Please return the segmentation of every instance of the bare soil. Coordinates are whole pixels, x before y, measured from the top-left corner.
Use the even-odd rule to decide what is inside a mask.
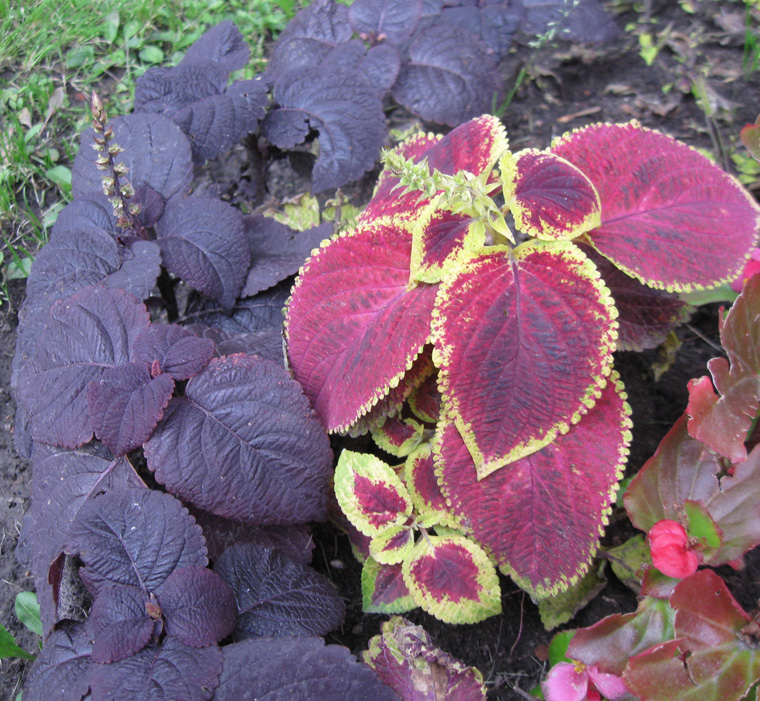
[[[622,34],[610,47],[582,48],[553,44],[537,51],[527,46],[517,46],[508,66],[513,80],[524,65],[528,74],[504,116],[512,148],[545,148],[556,135],[595,122],[624,122],[635,119],[698,148],[709,150],[724,168],[735,173],[730,153],[745,153],[738,141],[739,129],[760,114],[760,73],[744,71],[745,7],[743,2],[701,0],[648,0],[635,9],[632,3],[612,2]],[[553,635],[542,628],[537,609],[525,594],[506,579],[502,579],[504,614],[476,625],[447,626],[417,610],[406,617],[425,626],[440,647],[481,670],[489,685],[489,699],[522,699],[546,671],[546,646]],[[629,474],[636,473],[686,406],[688,379],[706,374],[705,362],[716,354],[718,305],[700,308],[690,323],[677,332],[682,344],[671,368],[656,382],[652,366],[660,359],[660,350],[618,354],[616,366],[625,384],[633,410],[634,438],[628,468]],[[15,454],[12,437],[14,408],[8,385],[16,319],[13,310],[0,317],[0,416],[4,430],[0,434],[0,620],[27,650],[34,651],[38,641],[19,624],[13,612],[16,593],[34,586],[29,573],[17,564],[13,553],[30,490],[28,465]],[[360,568],[352,556],[345,536],[328,524],[315,528],[315,566],[330,576],[348,603],[347,623],[327,640],[344,644],[357,654],[366,647],[367,640],[378,632],[383,616],[361,614]],[[636,597],[610,574],[606,588],[568,626],[586,626],[609,614],[635,610]],[[750,552],[744,571],[719,570],[742,605],[749,610],[755,608],[760,591],[760,555]],[[0,665],[0,698],[13,699],[20,688],[26,664],[17,660],[1,660]],[[634,534],[628,521],[615,513],[603,543],[615,545]],[[639,33],[648,32],[660,49],[648,66],[640,54]],[[24,291],[16,285],[13,309],[17,311]],[[749,188],[760,192],[760,182]]]

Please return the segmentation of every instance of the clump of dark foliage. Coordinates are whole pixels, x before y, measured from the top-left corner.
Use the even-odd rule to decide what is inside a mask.
[[[282,311],[292,279],[312,248],[334,232],[330,223],[301,233],[259,214],[247,215],[220,199],[191,193],[195,167],[224,153],[243,138],[264,144],[261,159],[318,137],[319,153],[311,175],[315,193],[355,180],[374,166],[387,137],[383,107],[388,95],[426,120],[453,125],[490,109],[502,86],[498,68],[518,27],[537,35],[552,27],[574,38],[608,38],[612,26],[593,0],[578,3],[489,0],[462,2],[357,0],[350,10],[329,0],[317,0],[295,18],[276,44],[265,75],[228,84],[229,74],[245,65],[249,53],[242,36],[230,22],[216,26],[191,47],[178,67],[150,69],[137,84],[134,114],[109,121],[97,101],[73,169],[73,201],[65,208],[33,266],[21,317],[12,381],[18,403],[17,450],[33,461],[32,505],[24,524],[20,554],[34,574],[45,635],[44,647],[28,677],[24,699],[139,698],[223,699],[265,695],[283,687],[329,699],[395,698],[395,694],[342,646],[325,646],[321,636],[342,624],[344,605],[329,582],[309,567],[313,545],[306,522],[326,519],[333,457],[326,435],[298,385],[284,367],[281,335]],[[91,608],[84,622],[74,620],[83,603]]]

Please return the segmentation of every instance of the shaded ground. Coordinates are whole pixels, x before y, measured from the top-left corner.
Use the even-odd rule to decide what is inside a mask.
[[[504,116],[513,149],[546,147],[553,138],[570,129],[598,121],[621,122],[635,118],[646,126],[657,128],[697,148],[708,149],[725,168],[736,173],[732,154],[746,155],[738,140],[739,128],[760,113],[760,73],[744,71],[745,11],[743,2],[680,1],[644,2],[640,13],[630,4],[617,2],[619,27],[632,26],[610,47],[594,50],[549,46],[537,52],[529,47],[518,47],[508,66],[514,77],[525,66],[528,74]],[[425,626],[441,648],[482,669],[494,699],[520,699],[544,673],[544,649],[553,634],[543,631],[535,605],[518,589],[503,578],[504,615],[473,626],[446,626],[416,610],[407,617]],[[705,374],[705,362],[717,352],[705,339],[717,340],[717,305],[701,308],[690,324],[677,332],[682,344],[672,368],[656,383],[652,366],[658,359],[658,351],[619,354],[616,366],[625,382],[634,414],[634,437],[628,473],[638,470],[685,407],[687,380]],[[22,646],[31,651],[37,643],[17,622],[12,608],[16,592],[33,586],[29,574],[16,564],[13,552],[30,489],[27,465],[16,457],[12,445],[13,407],[7,386],[13,352],[15,317],[7,313],[0,321],[0,413],[3,429],[0,439],[0,621],[15,634]],[[329,575],[349,602],[345,628],[329,638],[359,652],[379,629],[383,616],[361,615],[359,566],[352,558],[346,539],[329,525],[316,528],[315,566]],[[573,627],[590,624],[611,613],[632,611],[636,598],[610,575],[610,584],[572,623]],[[760,557],[751,554],[744,572],[722,572],[742,606],[753,609],[760,592]],[[15,698],[24,665],[17,660],[0,660],[0,698]],[[631,534],[629,523],[614,516],[604,543],[619,543]],[[660,47],[648,65],[640,54],[641,33],[649,35],[653,44]],[[16,310],[22,289],[14,288]]]

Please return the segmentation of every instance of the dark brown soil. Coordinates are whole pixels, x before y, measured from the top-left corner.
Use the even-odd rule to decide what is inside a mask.
[[[599,121],[620,122],[636,119],[698,148],[710,150],[722,166],[735,173],[730,154],[745,153],[738,141],[739,129],[760,113],[760,72],[744,73],[745,4],[738,1],[670,0],[627,3],[620,0],[607,5],[618,12],[617,23],[624,31],[612,46],[593,49],[554,45],[535,51],[528,46],[518,47],[509,64],[513,76],[525,65],[529,73],[504,116],[513,150],[528,147],[544,148],[565,131]],[[476,625],[448,626],[417,610],[406,616],[425,626],[440,647],[481,670],[489,685],[489,699],[523,699],[545,672],[545,648],[553,634],[544,631],[533,602],[507,579],[502,579],[504,614]],[[702,308],[678,333],[682,343],[671,369],[656,383],[652,366],[658,359],[658,351],[618,354],[616,367],[623,377],[633,410],[634,436],[628,471],[636,473],[686,406],[688,379],[706,374],[705,362],[718,353],[707,341],[717,342],[717,305]],[[4,427],[0,447],[0,620],[27,650],[33,651],[37,640],[19,624],[13,612],[15,593],[32,588],[31,576],[16,564],[13,552],[30,491],[28,465],[16,456],[12,445],[13,409],[8,383],[14,340],[15,315],[8,313],[0,319],[0,414]],[[343,629],[328,637],[360,653],[385,617],[361,614],[359,565],[354,561],[345,537],[328,524],[315,528],[315,566],[330,576],[348,603],[348,615]],[[636,597],[610,575],[607,587],[569,625],[573,627],[589,625],[608,614],[635,610]],[[760,595],[760,556],[751,552],[744,571],[719,570],[742,605],[751,611]],[[0,663],[0,698],[14,698],[21,685],[24,663],[2,659]],[[614,513],[604,544],[620,543],[633,533],[627,520]],[[661,48],[650,66],[639,55],[639,36],[647,31]],[[706,99],[699,101],[691,91],[696,84]]]

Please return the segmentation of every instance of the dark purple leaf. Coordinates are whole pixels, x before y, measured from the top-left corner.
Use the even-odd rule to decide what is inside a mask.
[[[244,640],[224,648],[224,668],[214,697],[214,701],[240,701],[244,699],[328,699],[332,701],[398,701],[396,694],[381,682],[370,668],[356,660],[345,647],[335,645],[325,646],[322,638],[312,637],[257,639]]]
[[[315,194],[357,179],[374,166],[385,137],[385,123],[381,100],[375,89],[367,85],[364,78],[355,68],[326,72],[321,66],[287,71],[278,77],[274,90],[274,100],[280,107],[267,115],[263,123],[263,135],[279,148],[289,148],[303,141],[311,130],[318,131],[320,151],[312,175],[312,190]]]
[[[229,72],[238,70],[246,66],[250,55],[250,51],[242,35],[234,23],[230,20],[226,20],[209,29],[197,40],[191,45],[182,61],[183,65],[192,63],[213,61],[223,64]]]
[[[188,381],[185,396],[171,401],[164,418],[145,447],[146,458],[158,481],[183,499],[202,509],[227,517],[258,524],[290,524],[324,519],[332,456],[327,437],[297,383],[276,363],[254,356],[238,355],[212,360],[204,371]]]
[[[401,56],[397,49],[389,44],[380,44],[370,48],[365,56],[358,65],[359,71],[367,83],[386,92],[390,89],[397,77],[401,66]]]
[[[310,529],[307,525],[275,526],[256,526],[225,518],[203,511],[193,510],[193,514],[204,533],[209,558],[212,562],[216,561],[227,548],[235,544],[244,543],[252,543],[259,546],[278,549],[293,560],[305,565],[312,561],[312,552],[315,546]]]
[[[285,71],[312,67],[318,64],[333,47],[346,42],[351,38],[352,30],[348,23],[348,8],[329,0],[316,0],[303,10],[299,11],[280,35],[272,50],[268,65],[267,74],[273,79]]]
[[[94,666],[90,658],[91,644],[81,624],[70,621],[64,621],[55,632],[48,637],[42,651],[31,668],[23,690],[24,701],[80,701],[87,694],[90,683],[90,677]]]
[[[384,39],[393,44],[400,44],[413,33],[420,18],[422,9],[422,0],[356,0],[350,8],[348,17],[353,31],[365,38],[377,39]]]
[[[173,637],[167,637],[161,645],[151,645],[133,656],[119,662],[95,667],[92,674],[91,685],[92,697],[101,701],[175,701],[204,701],[212,698],[219,681],[224,659],[221,649],[215,645],[203,648],[194,648],[186,646]]]
[[[309,567],[290,559],[277,549],[248,544],[240,544],[228,548],[215,564],[214,569],[234,590],[239,615],[234,633],[235,638],[323,635],[341,625],[345,614],[345,604],[329,580]]]
[[[99,378],[92,381],[88,389],[88,404],[95,435],[116,455],[123,455],[140,446],[148,439],[161,418],[174,390],[174,381],[168,373],[153,377],[145,363],[135,362],[105,369]]]
[[[178,195],[185,195],[189,190],[193,175],[190,143],[179,127],[168,118],[158,114],[134,113],[110,121],[114,134],[113,141],[125,150],[114,158],[117,163],[123,163],[128,168],[127,179],[136,189],[143,185],[148,185],[166,200]],[[101,195],[103,171],[99,170],[95,162],[99,154],[94,148],[94,132],[91,127],[82,136],[80,147],[73,166],[72,188],[75,197],[97,197]]]
[[[145,647],[153,634],[156,621],[148,616],[146,606],[151,598],[139,587],[119,585],[108,585],[101,590],[94,602],[86,623],[89,636],[93,640],[92,651],[92,661],[102,664],[120,661],[137,653]]]
[[[518,3],[503,2],[492,5],[478,6],[474,4],[457,7],[448,7],[443,9],[441,13],[441,23],[460,27],[469,31],[480,38],[488,48],[494,52],[499,60],[506,55],[522,19],[522,11]]]
[[[201,338],[180,326],[169,324],[157,324],[151,326],[142,334],[137,337],[132,349],[132,360],[150,367],[157,361],[159,372],[168,374],[175,380],[187,380],[200,372],[208,363],[215,353],[215,343],[211,339]]]
[[[103,230],[114,235],[117,231],[116,222],[112,212],[112,207],[102,195],[98,199],[77,198],[67,204],[57,217],[50,234],[51,241],[61,233],[74,230],[79,231],[90,229]]]
[[[262,291],[270,288],[286,278],[297,273],[314,248],[318,248],[321,242],[332,235],[334,228],[333,223],[327,222],[302,232],[298,232],[272,218],[261,215],[255,215],[245,218],[244,223],[251,254],[252,264],[241,294],[245,297],[253,296]]]
[[[225,307],[231,307],[240,291],[250,264],[250,257],[241,215],[230,205],[214,198],[200,197],[189,197],[169,201],[156,230],[165,265],[168,270],[207,296],[218,301]]]
[[[72,449],[89,441],[93,433],[92,418],[89,410],[86,391],[91,381],[100,379],[106,368],[129,362],[129,350],[137,335],[148,327],[149,319],[145,307],[124,291],[97,286],[86,288],[66,300],[59,300],[52,306],[45,328],[38,340],[34,359],[23,367],[19,375],[18,393],[31,418],[33,439]]]
[[[490,111],[494,95],[504,83],[497,71],[495,57],[477,37],[465,29],[444,25],[436,25],[423,30],[414,39],[409,49],[409,61],[404,64],[392,91],[393,98],[423,119],[453,126],[464,122]]]
[[[139,587],[150,593],[156,590],[177,567],[203,566],[207,564],[206,551],[201,529],[178,500],[168,494],[151,490],[127,489],[109,492],[83,506],[72,525],[66,544],[67,554],[77,553],[84,564],[80,571],[80,576],[90,591],[97,595],[106,585],[113,583]]]
[[[524,13],[520,29],[527,34],[538,36],[544,35],[548,31],[552,31],[558,38],[576,42],[599,43],[612,41],[620,32],[612,19],[597,0],[520,0]]]
[[[252,333],[233,336],[217,345],[217,356],[226,356],[241,353],[256,355],[286,367],[286,362],[281,328],[271,327],[270,328]]]
[[[237,612],[234,592],[219,575],[204,567],[196,566],[175,569],[157,591],[156,595],[166,622],[166,631],[167,635],[176,637],[180,642],[191,647],[205,647],[221,640],[229,635],[235,627]]]
[[[224,91],[227,84],[229,72],[223,65],[207,60],[200,63],[180,64],[174,67],[151,67],[137,81],[135,88],[135,113],[144,111],[160,114],[172,118],[182,109],[203,99],[219,95]]]

